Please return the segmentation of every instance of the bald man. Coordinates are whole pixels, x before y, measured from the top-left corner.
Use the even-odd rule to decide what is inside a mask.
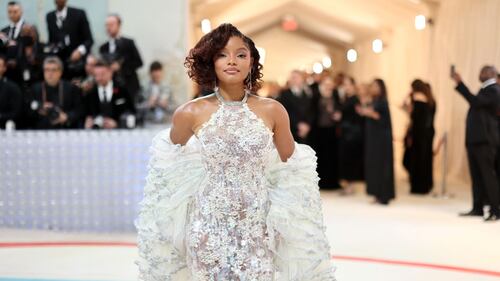
[[[500,143],[500,138],[498,127],[497,111],[500,104],[500,87],[497,83],[497,70],[492,66],[484,66],[480,72],[479,79],[482,83],[481,89],[476,96],[472,94],[462,80],[461,76],[457,73],[452,73],[452,79],[457,83],[456,90],[463,96],[470,106],[466,122],[466,143],[470,172],[472,180],[473,206],[472,210],[468,212],[459,214],[462,216],[483,216],[483,209],[486,202],[490,205],[490,211],[489,216],[485,218],[485,221],[498,221],[500,216],[499,205],[499,187],[496,172],[495,161],[497,152],[497,148]]]

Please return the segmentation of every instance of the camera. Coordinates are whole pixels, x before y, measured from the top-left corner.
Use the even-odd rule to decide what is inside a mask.
[[[55,106],[50,108],[47,110],[47,115],[48,119],[52,122],[56,121],[59,117],[61,112],[61,109],[59,107]]]
[[[93,119],[93,122],[92,129],[100,129],[102,128],[104,124],[104,120],[103,116],[99,116],[101,115],[97,116]]]

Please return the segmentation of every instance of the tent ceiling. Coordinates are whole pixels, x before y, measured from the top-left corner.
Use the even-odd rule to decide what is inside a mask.
[[[202,19],[207,18],[211,20],[214,27],[223,22],[230,22],[234,24],[245,33],[252,36],[280,25],[284,16],[289,15],[294,16],[298,23],[300,33],[328,45],[348,46],[359,40],[369,37],[379,32],[390,31],[391,27],[405,22],[412,21],[416,14],[428,14],[428,4],[436,4],[440,0],[318,0],[312,1],[306,0],[191,0],[191,7],[194,24],[198,24]]]

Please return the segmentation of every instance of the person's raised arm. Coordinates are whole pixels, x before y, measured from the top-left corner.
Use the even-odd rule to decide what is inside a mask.
[[[290,123],[288,114],[286,110],[281,103],[277,102],[272,102],[272,113],[274,121],[274,125],[273,129],[274,135],[274,143],[280,157],[283,162],[286,162],[292,155],[295,149],[295,143],[292,135],[290,129]]]
[[[170,138],[174,144],[178,144],[185,145],[194,133],[192,129],[194,122],[194,117],[193,106],[192,102],[188,102],[178,107],[175,111],[172,117],[172,124],[170,134]]]

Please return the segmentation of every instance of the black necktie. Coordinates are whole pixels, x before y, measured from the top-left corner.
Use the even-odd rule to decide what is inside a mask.
[[[106,88],[103,88],[104,103],[108,103],[110,101],[108,101]]]
[[[16,30],[16,26],[15,25],[10,28],[10,33],[9,38],[12,40],[16,39],[14,38]]]

